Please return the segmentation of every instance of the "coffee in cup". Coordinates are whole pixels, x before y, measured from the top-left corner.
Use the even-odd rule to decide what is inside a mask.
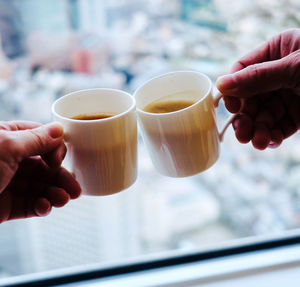
[[[93,114],[82,114],[75,116],[72,117],[72,119],[79,120],[97,120],[107,118],[114,116],[114,114],[106,113],[95,113]]]
[[[188,107],[194,104],[196,102],[185,98],[187,93],[193,93],[193,92],[197,93],[197,91],[185,91],[180,93],[168,95],[158,99],[146,105],[143,109],[145,112],[152,113],[168,113],[180,110]]]

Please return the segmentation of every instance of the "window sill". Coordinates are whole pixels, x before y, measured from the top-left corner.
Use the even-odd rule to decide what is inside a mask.
[[[154,257],[145,259],[138,262],[131,262],[118,266],[103,267],[95,266],[74,268],[68,271],[64,270],[53,271],[42,274],[33,274],[0,280],[0,286],[70,286],[99,287],[106,286],[115,287],[128,286],[132,287],[151,286],[164,287],[168,286],[177,287],[192,286],[229,287],[242,286],[246,287],[250,286],[263,287],[268,286],[277,287],[286,285],[290,287],[298,287],[300,264],[300,238],[299,231],[287,232],[281,237],[272,238],[239,240],[229,246],[196,253],[164,257]]]

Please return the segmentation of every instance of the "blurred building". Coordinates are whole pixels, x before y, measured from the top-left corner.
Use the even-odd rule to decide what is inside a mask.
[[[0,35],[2,47],[6,56],[10,58],[14,58],[22,55],[24,51],[21,24],[20,19],[20,15],[18,10],[12,1],[0,0]]]
[[[0,268],[7,275],[12,275],[42,271],[59,268],[65,268],[78,265],[85,265],[102,262],[105,263],[116,261],[140,254],[138,214],[138,209],[135,191],[127,191],[118,195],[105,198],[91,197],[83,197],[71,203],[63,209],[53,210],[51,215],[47,217],[26,220],[22,220],[1,226],[1,245],[9,247],[0,251],[1,262],[6,262]],[[2,234],[6,231],[6,236],[2,236]],[[21,229],[19,231],[16,225]]]

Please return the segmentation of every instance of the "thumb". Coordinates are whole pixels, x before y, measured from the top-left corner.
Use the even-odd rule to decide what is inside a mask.
[[[272,91],[283,88],[293,88],[293,79],[295,79],[294,72],[296,71],[295,66],[298,61],[294,61],[295,54],[291,54],[281,59],[251,65],[235,73],[219,77],[216,83],[218,89],[223,95],[232,96],[247,97]]]
[[[63,139],[63,127],[58,123],[51,123],[49,124],[43,125],[37,128],[19,131],[12,132],[13,134],[14,144],[13,146],[15,150],[14,152],[22,159],[30,156],[39,155],[43,155],[53,150],[60,145]]]

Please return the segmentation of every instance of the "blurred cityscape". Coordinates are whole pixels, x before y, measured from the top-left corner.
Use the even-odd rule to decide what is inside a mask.
[[[45,123],[51,121],[51,103],[60,96],[79,89],[98,87],[112,87],[132,92],[142,83],[152,77],[168,71],[188,69],[204,72],[214,81],[218,76],[229,72],[231,66],[239,57],[270,37],[287,28],[300,27],[300,2],[296,0],[143,0],[63,0],[0,0],[0,120],[31,120]],[[139,140],[139,173],[137,182],[127,190],[109,197],[83,197],[69,203],[65,208],[55,209],[48,217],[8,222],[0,225],[0,277],[4,277],[53,269],[97,263],[117,263],[126,258],[137,258],[148,254],[176,250],[194,251],[237,238],[276,233],[300,227],[300,138],[298,134],[285,141],[282,146],[274,150],[256,151],[250,145],[241,145],[235,139],[232,129],[228,130],[222,145],[220,158],[214,166],[204,173],[186,179],[174,179],[161,176],[154,169],[140,137]],[[220,128],[228,115],[223,106],[218,111],[218,119]]]

